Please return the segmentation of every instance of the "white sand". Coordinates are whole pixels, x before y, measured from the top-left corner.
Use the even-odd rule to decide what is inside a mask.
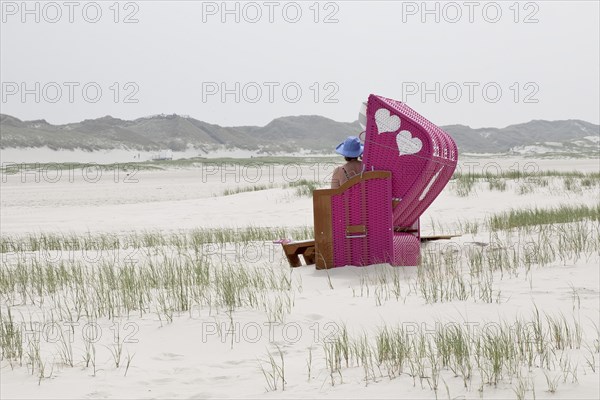
[[[360,289],[360,273],[375,274],[386,266],[338,268],[327,272],[305,266],[294,270],[294,305],[284,325],[275,326],[270,332],[263,312],[240,309],[233,314],[239,331],[232,348],[228,337],[222,340],[214,330],[218,323],[227,328],[229,321],[226,313],[204,310],[177,316],[172,324],[161,325],[154,313],[117,320],[121,336],[131,335],[125,351],[135,355],[126,376],[124,366],[114,368],[108,347],[98,346],[98,370],[95,377],[91,370],[82,366],[81,326],[74,327],[75,368],[55,364],[50,378],[39,381],[23,367],[12,368],[5,360],[1,365],[1,398],[8,398],[317,398],[433,398],[435,393],[404,375],[391,380],[385,376],[365,386],[363,367],[343,369],[343,383],[331,386],[319,340],[335,331],[336,324],[345,323],[352,333],[374,332],[377,326],[404,323],[416,326],[437,321],[470,322],[481,328],[486,322],[530,316],[535,303],[543,312],[574,316],[573,288],[580,294],[580,307],[577,311],[587,339],[594,339],[593,322],[599,326],[600,278],[597,253],[590,258],[533,269],[531,273],[497,279],[502,299],[501,304],[467,301],[427,304],[418,294],[410,293],[409,280],[416,274],[413,267],[401,268],[403,299],[389,300],[378,306],[373,295],[361,297],[352,292]],[[272,171],[265,169],[259,183],[279,185],[273,189],[221,196],[224,189],[257,184],[241,179],[251,171],[231,170],[229,175],[198,169],[138,172],[127,184],[121,174],[115,183],[113,175],[104,174],[95,184],[78,177],[59,179],[55,183],[30,175],[3,176],[1,199],[2,235],[38,232],[122,232],[147,230],[174,231],[202,227],[291,226],[312,225],[312,199],[295,197],[293,188],[283,189],[282,184],[299,179],[289,171],[278,167]],[[458,197],[448,186],[422,218],[423,233],[432,233],[431,221],[449,231],[457,231],[459,221],[482,221],[489,213],[530,206],[546,207],[561,204],[596,204],[599,199],[597,187],[577,193],[564,191],[559,180],[528,194],[517,195],[519,182],[511,182],[506,192],[490,191],[481,183],[468,198]],[[530,375],[535,383],[536,399],[596,399],[600,397],[599,379],[600,357],[596,354],[594,374],[579,352],[573,352],[573,361],[578,363],[578,383],[560,382],[556,394],[546,392],[546,379],[538,369]],[[497,387],[485,386],[482,395],[475,386],[465,390],[461,380],[445,370],[441,376],[448,385],[451,398],[516,398],[512,386],[505,381]],[[285,352],[286,391],[268,392],[259,361],[275,350],[275,343]],[[505,168],[534,161],[539,169],[598,171],[598,160],[542,160],[512,159],[492,160],[472,159],[485,165],[497,162]],[[260,264],[273,268],[288,268],[279,248],[265,243]],[[328,166],[302,166],[301,178],[327,180]],[[103,336],[100,343],[109,345],[115,321],[99,321]],[[455,241],[461,246],[469,242],[490,240],[485,231],[475,235],[464,235]],[[308,347],[313,349],[312,374],[307,379]],[[35,310],[19,307],[24,316]],[[55,344],[45,343],[50,355]],[[443,387],[438,396],[448,398]],[[329,289],[328,274],[334,289]]]

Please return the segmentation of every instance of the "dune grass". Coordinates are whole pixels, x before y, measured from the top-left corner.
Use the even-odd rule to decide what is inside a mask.
[[[546,188],[553,191],[560,190],[567,192],[581,193],[585,189],[589,189],[595,187],[600,186],[600,172],[563,171],[549,170],[535,171],[507,170],[506,171],[471,172],[464,173],[456,170],[451,179],[449,188],[459,197],[467,197],[476,191],[477,187],[477,183],[487,183],[487,188],[491,190],[505,192],[511,184],[515,189],[515,193],[522,195],[533,193],[540,188]],[[551,182],[556,182],[556,187],[550,187]]]
[[[315,180],[299,179],[299,180],[280,185],[274,184],[262,184],[246,186],[242,186],[225,189],[222,193],[223,196],[233,195],[246,192],[261,191],[280,187],[285,189],[290,188],[295,188],[294,195],[297,197],[312,197],[312,192],[317,189],[323,187],[323,184]]]
[[[155,313],[162,322],[172,322],[173,315],[184,312],[191,313],[196,309],[223,310],[232,311],[241,307],[262,310],[273,315],[269,292],[288,297],[291,286],[289,272],[267,268],[246,268],[228,263],[217,265],[204,257],[173,255],[160,251],[158,256],[134,264],[126,261],[116,263],[105,260],[97,264],[87,265],[81,262],[61,262],[57,265],[35,261],[19,262],[11,266],[6,266],[0,270],[0,294],[5,306],[19,305],[48,306],[66,320],[113,318]]]
[[[507,169],[499,171],[501,173],[492,172],[494,169],[484,172],[467,172],[465,173],[458,170],[453,174],[452,179],[473,179],[478,180],[501,179],[516,180],[531,179],[547,177],[574,178],[587,179],[593,182],[597,182],[600,181],[600,172],[583,172],[575,170],[568,171],[548,170],[542,170],[526,171],[524,167],[523,170],[519,169]]]
[[[568,318],[563,315],[541,314],[537,307],[529,318],[520,318],[513,321],[502,320],[498,322],[480,321],[476,324],[470,323],[436,321],[431,325],[420,324],[407,322],[395,327],[384,325],[373,335],[360,334],[356,335],[349,334],[345,325],[340,323],[336,335],[323,342],[323,351],[325,355],[325,368],[329,371],[331,385],[343,382],[343,372],[354,369],[363,371],[363,381],[367,385],[385,378],[392,379],[405,375],[412,377],[413,385],[433,391],[437,397],[443,379],[460,378],[465,389],[476,388],[481,392],[487,387],[494,388],[501,384],[513,384],[516,391],[532,390],[524,386],[518,379],[525,371],[558,372],[563,376],[562,383],[575,383],[581,366],[570,362],[565,357],[565,351],[580,350],[585,343],[580,323],[576,318]],[[558,380],[548,381],[548,391],[556,392]]]
[[[260,191],[271,189],[277,187],[276,185],[272,184],[257,184],[259,185],[241,186],[232,188],[228,188],[223,191],[221,196],[226,196],[233,195],[241,193],[249,192]]]
[[[300,179],[300,180],[293,182],[288,183],[286,187],[295,188],[295,195],[298,197],[312,197],[313,191],[319,189],[323,187],[323,184],[317,181],[304,179]]]
[[[72,233],[31,233],[23,235],[1,235],[0,240],[0,253],[58,251],[97,250],[95,251],[163,246],[174,246],[177,250],[188,249],[193,249],[205,244],[246,243],[257,241],[269,241],[284,238],[292,238],[296,240],[304,240],[314,237],[313,228],[307,226],[295,227],[268,227],[249,226],[238,228],[196,228],[192,230],[172,233],[160,231],[139,231],[122,234],[112,233],[93,233],[89,232],[84,234]]]
[[[87,168],[93,166],[104,171],[125,170],[161,170],[171,168],[197,168],[207,166],[213,167],[242,166],[281,165],[310,165],[340,163],[337,157],[315,155],[317,156],[310,156],[297,157],[287,156],[262,156],[241,158],[225,157],[216,158],[194,157],[173,160],[145,161],[100,164],[94,163],[66,162],[28,163],[10,163],[0,167],[0,173],[9,175],[22,171],[45,170],[75,170]]]
[[[506,230],[514,228],[531,226],[549,224],[555,224],[575,222],[585,220],[598,221],[600,218],[600,203],[595,206],[579,205],[571,205],[565,204],[550,208],[516,209],[512,209],[489,217],[487,222],[491,230]]]
[[[461,243],[452,241],[432,242],[421,250],[421,258],[419,266],[415,268],[400,268],[390,267],[377,269],[375,273],[360,272],[357,286],[352,289],[354,297],[372,297],[375,301],[375,305],[380,306],[389,301],[405,302],[408,296],[417,295],[427,303],[433,303],[457,301],[471,301],[489,303],[500,303],[505,299],[499,287],[501,280],[529,274],[531,268],[570,263],[583,259],[587,261],[600,255],[600,225],[591,220],[578,220],[580,221],[558,224],[541,224],[522,226],[515,232],[500,230],[489,233],[489,244],[482,246],[476,243]]]

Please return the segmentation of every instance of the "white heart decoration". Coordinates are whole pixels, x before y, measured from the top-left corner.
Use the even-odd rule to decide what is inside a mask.
[[[396,137],[397,146],[399,151],[399,156],[413,154],[417,153],[421,150],[422,146],[422,141],[418,138],[413,138],[410,132],[406,130],[403,130],[398,133]]]
[[[401,122],[399,117],[395,115],[391,115],[389,111],[385,108],[381,108],[376,111],[375,115],[375,119],[379,134],[387,132],[395,132],[400,128]]]

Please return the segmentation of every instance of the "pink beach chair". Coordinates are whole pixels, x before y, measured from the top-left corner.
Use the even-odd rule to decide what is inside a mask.
[[[363,160],[365,172],[352,178],[338,189],[314,190],[313,195],[315,238],[315,265],[319,269],[351,265],[361,266],[377,263],[389,263],[393,265],[418,265],[420,258],[420,233],[419,218],[446,185],[455,170],[458,156],[456,144],[448,134],[427,120],[402,102],[370,94],[364,114],[366,118],[365,145]]]

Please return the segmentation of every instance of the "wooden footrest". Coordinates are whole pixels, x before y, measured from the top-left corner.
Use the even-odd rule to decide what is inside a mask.
[[[453,234],[455,235],[440,235],[428,236],[424,236],[420,237],[420,241],[423,242],[433,241],[440,240],[445,240],[453,238],[463,236],[458,234]]]
[[[305,240],[307,241],[302,241],[286,243],[282,243],[282,247],[291,267],[300,267],[302,263],[298,255],[302,255],[307,266],[308,264],[314,264],[315,260],[315,240]]]

